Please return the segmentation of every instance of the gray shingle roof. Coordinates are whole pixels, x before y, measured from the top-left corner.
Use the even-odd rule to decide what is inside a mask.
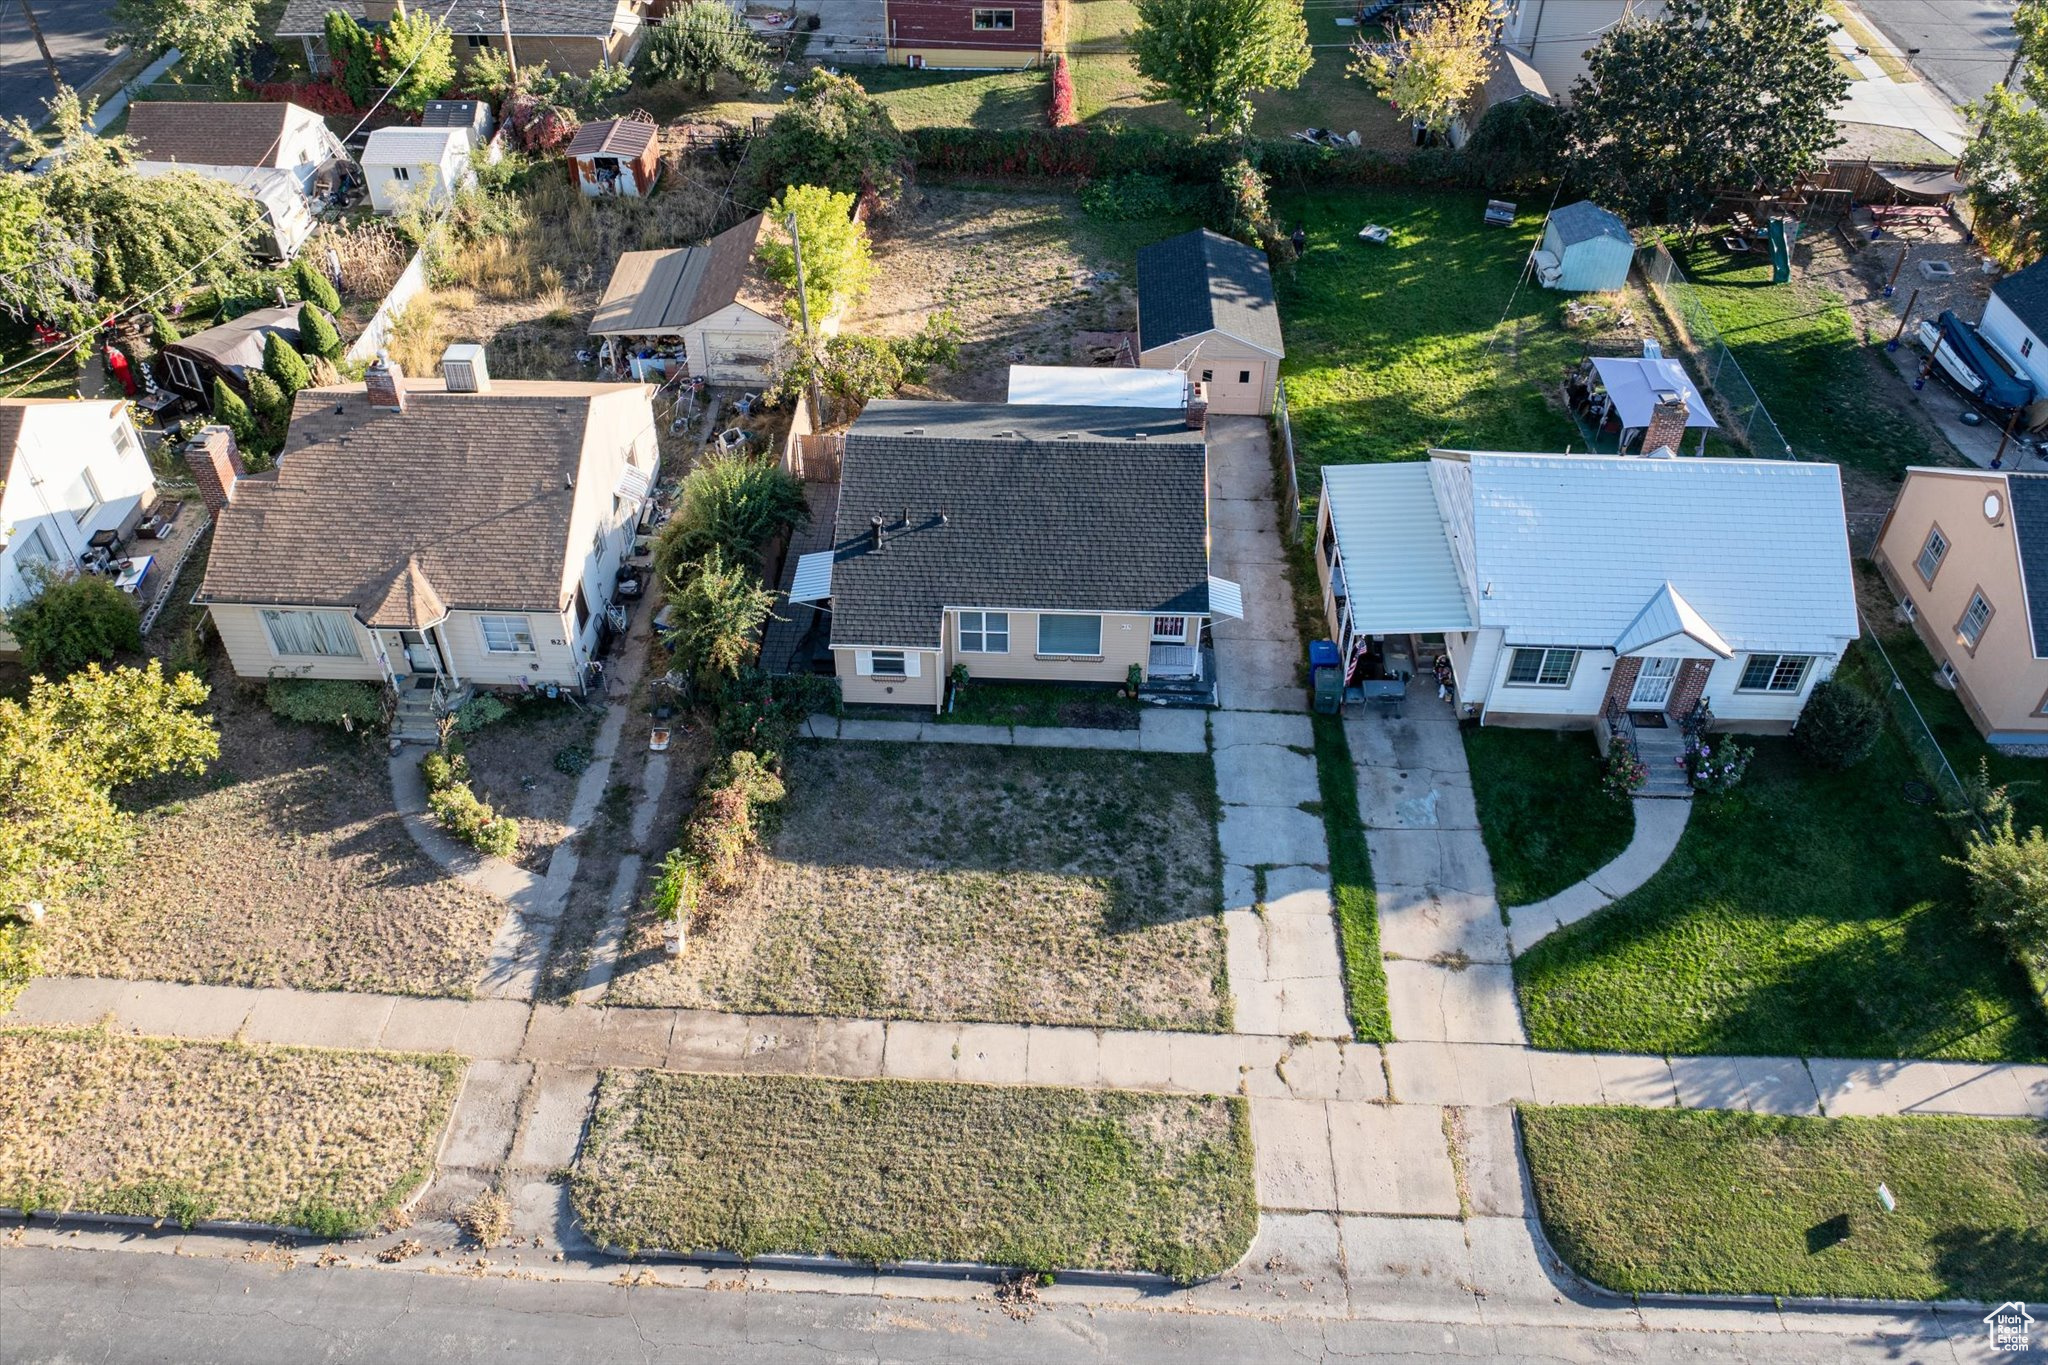
[[[1605,236],[1632,243],[1632,238],[1624,221],[1617,215],[1588,200],[1574,203],[1555,210],[1550,214],[1549,225],[1557,231],[1564,245]]]
[[[615,118],[580,125],[563,151],[565,157],[605,155],[636,159],[654,143],[657,129],[652,123],[636,119]]]
[[[1203,228],[1142,247],[1136,257],[1140,347],[1145,352],[1214,329],[1281,356],[1285,352],[1268,261],[1263,252]]]
[[[606,36],[613,30],[619,0],[506,0],[510,26],[515,36]],[[331,10],[344,11],[361,23],[366,15],[363,0],[289,0],[275,32],[282,37],[320,36],[324,31],[324,15]],[[496,5],[457,5],[447,16],[451,29],[458,34],[496,34],[501,30],[500,14]]]
[[[2036,658],[2048,658],[2048,474],[2008,474],[2007,481],[2021,570],[2029,611],[2032,652]]]
[[[847,435],[834,540],[832,644],[937,648],[945,606],[1204,615],[1208,610],[1206,442],[1177,412],[887,400],[871,403]],[[871,517],[884,516],[885,548],[872,547]]]
[[[2043,260],[1999,280],[1993,286],[1993,294],[2001,300],[2027,328],[2038,336],[2048,337],[2048,260]]]

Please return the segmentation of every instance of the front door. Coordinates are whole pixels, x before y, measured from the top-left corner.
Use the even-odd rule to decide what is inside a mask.
[[[398,632],[399,637],[410,671],[417,674],[436,674],[441,671],[439,655],[435,644],[424,632],[405,630]]]
[[[1662,711],[1667,703],[1676,677],[1680,660],[1674,658],[1643,658],[1629,699],[1628,709],[1632,711]]]

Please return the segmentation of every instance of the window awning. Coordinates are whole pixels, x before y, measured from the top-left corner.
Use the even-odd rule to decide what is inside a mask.
[[[1234,582],[1210,576],[1208,582],[1210,611],[1212,616],[1240,620],[1244,619],[1242,586]]]
[[[832,592],[832,569],[835,553],[830,550],[801,554],[798,561],[788,599],[792,603],[810,603],[829,599]]]

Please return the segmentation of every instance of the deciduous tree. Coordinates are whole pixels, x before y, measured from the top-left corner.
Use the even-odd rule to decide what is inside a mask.
[[[814,329],[833,314],[866,296],[875,272],[865,225],[853,220],[854,195],[806,183],[789,187],[764,210],[769,222],[757,249],[766,273],[790,292],[784,308],[792,321],[800,320],[796,242],[801,244],[803,297]]]
[[[1362,78],[1403,116],[1437,134],[1446,133],[1493,70],[1501,23],[1491,0],[1438,0],[1411,19],[1397,24],[1393,44],[1357,42],[1348,71]]]
[[[62,574],[44,564],[28,569],[29,597],[5,612],[6,631],[14,637],[29,671],[53,677],[64,677],[91,662],[111,662],[119,653],[140,651],[142,643],[136,602],[107,577],[91,574]]]
[[[455,83],[455,66],[452,31],[431,9],[421,8],[394,15],[382,37],[377,73],[378,82],[392,89],[388,101],[392,107],[418,114],[428,101],[444,95]]]
[[[48,319],[75,326],[84,323],[93,291],[94,267],[90,251],[47,208],[39,179],[25,172],[0,172],[0,312],[19,320]]]
[[[259,40],[256,0],[116,0],[113,9],[113,29],[105,44],[110,48],[129,46],[151,54],[175,48],[181,53],[179,68],[192,82],[230,87],[235,83],[248,50]]]
[[[1294,88],[1313,63],[1300,0],[1136,0],[1139,26],[1130,38],[1138,73],[1200,123],[1207,134],[1221,130],[1237,137],[1248,132],[1253,116],[1252,96],[1266,90]]]
[[[666,595],[674,623],[667,638],[679,664],[692,675],[704,681],[734,678],[756,656],[758,635],[773,609],[774,594],[746,564],[728,562],[715,547],[679,580],[671,578]]]
[[[872,192],[885,208],[901,194],[909,161],[908,146],[887,110],[853,78],[820,69],[813,72],[752,145],[749,154],[757,190],[772,195],[791,185],[817,185],[852,194]]]
[[[2022,0],[2012,15],[2019,38],[2022,76],[2015,90],[2001,83],[1964,111],[1979,130],[1964,152],[1961,169],[1967,196],[1998,253],[2016,262],[2031,259],[2048,229],[2048,114],[2048,23],[2048,0]]]
[[[644,85],[675,82],[706,97],[712,93],[717,75],[731,73],[746,90],[764,89],[772,78],[768,51],[731,6],[720,0],[693,0],[687,5],[670,11],[645,35],[635,65],[635,77]]]

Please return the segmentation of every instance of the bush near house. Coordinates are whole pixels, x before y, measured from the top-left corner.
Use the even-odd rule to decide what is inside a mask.
[[[112,662],[117,655],[138,653],[142,646],[139,613],[135,599],[119,589],[111,578],[95,574],[59,574],[47,565],[33,565],[28,572],[31,596],[5,613],[5,626],[19,647],[27,671],[59,679],[93,662]]]
[[[378,690],[368,683],[341,680],[272,679],[265,688],[265,702],[273,713],[286,719],[307,723],[332,725],[348,729],[358,726],[374,726],[382,720],[382,699]]]
[[[509,857],[517,850],[520,829],[516,820],[498,815],[494,808],[476,796],[470,784],[468,765],[457,748],[427,754],[420,764],[428,789],[428,807],[445,830],[453,837],[488,856]]]
[[[1885,719],[1881,704],[1861,688],[1842,678],[1831,678],[1814,685],[1795,729],[1795,740],[1802,752],[1818,763],[1839,770],[1854,766],[1869,755],[1884,727]]]

